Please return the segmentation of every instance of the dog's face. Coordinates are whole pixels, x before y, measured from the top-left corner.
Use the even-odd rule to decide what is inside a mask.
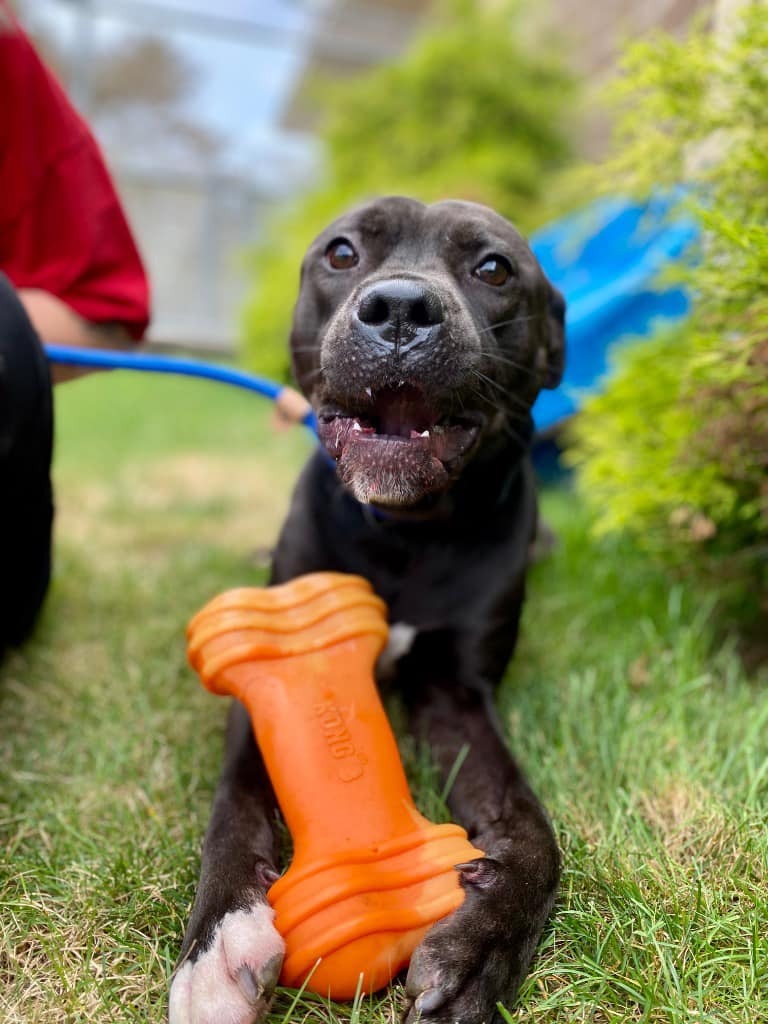
[[[295,377],[318,413],[320,441],[337,463],[340,477],[359,501],[393,509],[416,509],[450,486],[486,438],[505,430],[515,436],[541,387],[556,387],[563,369],[563,299],[547,280],[527,244],[507,220],[478,204],[450,200],[429,206],[408,198],[390,197],[368,203],[335,220],[311,245],[302,264],[301,286],[290,340]]]

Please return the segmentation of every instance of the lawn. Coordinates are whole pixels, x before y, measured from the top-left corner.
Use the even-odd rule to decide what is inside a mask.
[[[294,476],[312,442],[300,433],[277,434],[269,429],[269,409],[257,398],[211,384],[112,374],[65,386],[57,393],[57,558],[55,583],[33,641],[0,664],[0,1021],[26,1024],[165,1020],[166,988],[194,891],[200,846],[218,770],[225,703],[205,693],[184,663],[185,620],[213,594],[229,586],[261,581]],[[575,498],[565,490],[545,494],[545,513],[559,534],[559,547],[533,572],[520,649],[499,698],[509,737],[552,815],[565,856],[561,896],[531,975],[509,1019],[523,1022],[768,1023],[768,678],[744,672],[709,603],[691,588],[669,580],[626,543],[595,543]],[[397,988],[356,1008],[279,994],[273,1020],[391,1022],[399,1003]],[[435,802],[420,771],[414,783],[424,804]]]

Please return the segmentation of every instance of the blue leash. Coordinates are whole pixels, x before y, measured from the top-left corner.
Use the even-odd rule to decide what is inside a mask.
[[[215,381],[256,393],[275,401],[284,387],[273,381],[232,368],[191,359],[111,350],[86,349],[50,344],[45,344],[45,350],[49,361],[65,365],[107,369],[118,369],[180,375]],[[316,434],[316,419],[313,411],[309,411],[301,422]]]

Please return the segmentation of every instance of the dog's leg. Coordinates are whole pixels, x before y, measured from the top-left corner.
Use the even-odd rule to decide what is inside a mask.
[[[275,833],[275,799],[244,708],[233,701],[227,728],[227,754],[202,852],[201,879],[182,947],[180,962],[172,981],[169,1004],[169,1024],[252,1024],[265,1018],[283,960],[284,944],[273,925],[273,913],[266,900],[266,891],[277,876],[277,845]]]
[[[466,895],[464,903],[457,911],[433,927],[414,953],[405,983],[409,1001],[405,1021],[427,1024],[487,1024],[499,1020],[497,1002],[509,1007],[527,970],[558,887],[560,857],[549,819],[508,751],[496,723],[489,690],[453,686],[449,677],[441,686],[433,675],[431,683],[422,678],[409,700],[413,730],[430,744],[445,779],[465,752],[465,756],[448,798],[452,814],[468,831],[471,841],[488,855],[457,869]]]

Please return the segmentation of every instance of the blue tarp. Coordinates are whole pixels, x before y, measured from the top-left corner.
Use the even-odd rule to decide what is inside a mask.
[[[548,278],[561,290],[567,300],[567,330],[566,369],[562,384],[556,391],[543,391],[535,404],[534,415],[537,430],[546,431],[577,411],[584,396],[598,390],[609,366],[609,350],[620,339],[650,335],[660,320],[673,321],[686,315],[690,298],[682,288],[665,286],[659,279],[664,268],[680,257],[697,236],[696,224],[684,217],[669,218],[669,199],[656,199],[644,206],[619,199],[604,200],[535,234],[530,242]]]

